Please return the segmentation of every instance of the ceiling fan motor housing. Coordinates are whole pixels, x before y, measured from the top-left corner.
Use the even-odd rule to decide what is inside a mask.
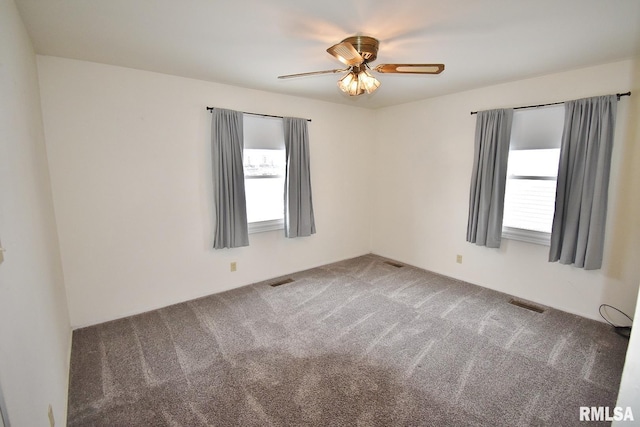
[[[373,37],[365,36],[353,36],[345,39],[342,42],[350,43],[362,57],[365,61],[365,63],[373,62],[377,58],[377,54],[379,45],[379,41]]]

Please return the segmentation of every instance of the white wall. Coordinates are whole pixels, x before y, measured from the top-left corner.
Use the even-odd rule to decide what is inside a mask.
[[[84,326],[136,313],[370,252],[369,175],[373,134],[369,125],[374,115],[372,111],[160,74],[40,55],[38,61],[46,140],[63,265],[72,326]],[[210,114],[204,107],[213,106],[260,113],[311,118],[309,127],[313,192],[317,234],[309,238],[285,239],[280,231],[250,235],[250,247],[213,251],[213,203],[210,153]],[[229,262],[237,260],[238,272],[230,273]]]
[[[632,330],[628,348],[617,401],[616,406],[624,408],[631,407],[636,424],[640,419],[640,383],[637,378],[640,378],[640,327],[636,325]],[[636,310],[633,319],[640,319],[640,297],[636,305]],[[614,421],[611,425],[629,425],[629,422],[622,422]],[[626,325],[629,323],[620,323]]]
[[[54,215],[41,116],[36,61],[32,46],[12,0],[0,0],[0,133],[0,238],[6,251],[4,262],[0,264],[0,383],[6,403],[9,419],[13,426],[48,426],[47,409],[50,402],[58,425],[65,425],[71,332],[68,316]]]
[[[637,424],[640,419],[640,384],[638,380],[640,377],[640,328],[636,321],[636,326],[632,330],[621,380],[620,388],[617,402],[617,406],[625,408],[628,406],[632,408],[634,418]],[[629,127],[631,131],[637,140],[640,136],[640,102],[636,102],[632,106],[630,113],[630,117],[636,118],[631,121],[636,124]],[[640,87],[640,59],[634,63],[634,80],[636,88]],[[631,316],[631,311],[627,312],[633,319],[640,319],[640,294],[636,303],[635,315]],[[640,225],[638,219],[638,210],[628,213],[633,216],[630,218],[635,222],[636,230]],[[633,164],[637,165],[640,161],[640,149],[636,149],[633,156],[635,161]],[[635,183],[640,182],[640,168],[636,167],[635,174],[632,178]],[[627,423],[613,421],[614,426],[629,424]],[[631,237],[638,239],[638,235],[635,234]]]
[[[373,252],[444,274],[584,316],[599,319],[598,308],[604,301],[629,313],[633,312],[640,279],[640,231],[637,219],[640,215],[639,136],[635,129],[640,98],[640,83],[633,73],[638,61],[624,61],[615,63],[499,85],[384,109],[377,111],[378,134],[374,164],[376,172],[374,189]],[[553,102],[613,93],[635,91],[632,97],[622,98],[618,105],[618,117],[612,171],[604,266],[599,271],[586,271],[570,266],[547,262],[548,247],[506,240],[498,251],[465,242],[470,178],[473,160],[475,119],[471,111]],[[463,264],[456,264],[456,254],[463,254]]]

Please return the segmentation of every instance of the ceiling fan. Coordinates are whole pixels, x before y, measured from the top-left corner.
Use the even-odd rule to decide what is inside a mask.
[[[367,36],[353,36],[345,39],[341,42],[328,48],[326,51],[348,67],[346,68],[302,73],[278,76],[279,79],[285,79],[323,74],[347,72],[347,74],[338,81],[338,87],[344,92],[351,96],[356,96],[365,93],[371,94],[380,86],[380,82],[371,74],[372,70],[381,73],[412,74],[439,74],[445,69],[444,64],[379,64],[372,69],[368,64],[377,58],[379,43],[377,39]]]

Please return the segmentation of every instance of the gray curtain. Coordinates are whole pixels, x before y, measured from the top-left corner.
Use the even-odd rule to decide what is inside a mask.
[[[610,168],[617,104],[617,99],[615,95],[582,99],[565,103],[565,121],[562,139],[557,184],[555,208],[549,258],[550,262],[558,261],[563,264],[573,264],[586,270],[599,269],[602,263]]]
[[[309,141],[307,123],[306,119],[284,117],[283,121],[285,138],[286,162],[285,189],[285,235],[290,238],[308,236],[316,232],[314,217],[310,173],[309,148]]]
[[[215,249],[249,246],[243,166],[243,114],[236,111],[214,108],[212,112],[212,164],[216,218],[214,244]]]
[[[478,112],[477,117],[475,138],[474,161],[470,188],[469,209],[467,231],[467,241],[482,246],[494,248],[499,248],[501,243],[507,165],[513,112],[512,108]]]

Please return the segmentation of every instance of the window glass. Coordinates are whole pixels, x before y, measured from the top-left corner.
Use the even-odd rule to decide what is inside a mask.
[[[244,125],[243,129],[244,137],[243,163],[245,179],[245,190],[249,228],[250,233],[273,230],[282,229],[284,221],[284,180],[286,168],[283,123],[281,118],[276,118],[248,115],[244,115],[243,119]]]
[[[550,233],[554,214],[557,168],[559,157],[559,148],[557,149],[527,150],[514,150],[509,153],[509,159],[507,175],[507,185],[505,193],[505,205],[503,223],[503,227],[509,227]]]
[[[503,223],[503,237],[506,238],[548,245],[554,216],[556,184],[564,116],[564,105],[514,112],[508,162]]]
[[[245,176],[245,188],[247,204],[248,223],[272,220],[282,219],[284,215],[284,187],[285,159],[284,150],[254,149],[244,149],[243,160]]]

